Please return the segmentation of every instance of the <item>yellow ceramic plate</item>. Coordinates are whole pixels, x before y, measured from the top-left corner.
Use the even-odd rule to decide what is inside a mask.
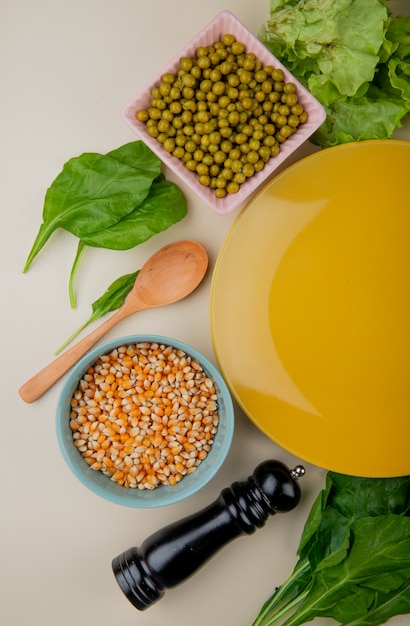
[[[280,446],[302,459],[329,470],[353,475],[382,477],[410,475],[410,142],[387,140],[348,144],[318,152],[289,167],[256,195],[236,220],[220,252],[213,277],[211,293],[211,319],[214,347],[220,368],[236,400],[255,425]]]

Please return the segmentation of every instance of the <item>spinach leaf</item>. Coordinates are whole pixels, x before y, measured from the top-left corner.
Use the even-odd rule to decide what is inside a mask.
[[[141,141],[135,141],[126,144],[107,153],[107,156],[141,171],[153,173],[153,179],[160,175],[161,164],[157,156]]]
[[[350,622],[346,622],[344,626],[380,626],[396,615],[402,615],[410,613],[410,585],[408,580],[402,586],[389,593],[383,594],[381,593],[377,595],[377,600],[374,606],[369,608],[366,614]]]
[[[145,200],[131,212],[111,227],[85,236],[80,240],[74,262],[71,270],[69,282],[69,295],[71,307],[75,309],[76,303],[74,288],[74,283],[81,259],[84,253],[86,245],[96,247],[119,250],[125,250],[137,246],[156,234],[165,230],[175,223],[181,220],[187,213],[187,202],[184,194],[178,186],[159,175],[152,184]]]
[[[354,477],[328,472],[324,489],[318,494],[305,524],[298,550],[299,559],[293,572],[265,603],[254,622],[254,626],[268,626],[291,614],[282,626],[297,626],[320,616],[333,617],[340,624],[378,626],[394,615],[410,612],[410,516],[410,477],[375,479]]]
[[[136,272],[122,276],[114,281],[107,289],[103,295],[92,304],[92,314],[57,350],[54,354],[59,354],[81,331],[91,323],[109,312],[117,310],[121,306],[134,285],[139,269]]]
[[[181,189],[175,183],[165,180],[153,181],[148,194],[144,201],[137,206],[133,210],[112,226],[83,236],[81,241],[86,245],[111,249],[122,250],[129,249],[145,241],[154,235],[165,230],[175,223],[181,220],[187,214],[187,201]]]
[[[370,518],[359,518],[352,524],[348,557],[337,565],[313,573],[312,583],[309,592],[295,614],[285,622],[286,626],[297,626],[313,619],[318,616],[333,618],[342,624],[365,615],[370,607],[374,607],[379,592],[388,594],[400,588],[410,580],[410,517],[389,514]]]
[[[56,178],[46,192],[43,211],[43,220],[25,265],[24,272],[28,270],[34,259],[57,228],[63,228],[80,238],[91,233],[108,228],[133,211],[147,196],[153,181],[160,174],[161,161],[147,149],[141,146],[142,142],[133,142],[107,155],[95,153],[85,153],[66,162],[62,171]],[[146,162],[142,155],[146,154]]]
[[[76,309],[77,303],[76,296],[74,286],[75,279],[82,259],[85,253],[87,248],[80,239],[78,243],[76,255],[72,266],[69,278],[69,285],[68,289],[69,293],[69,297],[71,308]]]

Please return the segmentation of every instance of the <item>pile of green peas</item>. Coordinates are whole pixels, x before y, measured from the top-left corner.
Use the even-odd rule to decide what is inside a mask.
[[[176,73],[163,73],[160,83],[151,90],[151,100],[149,108],[137,111],[136,118],[146,124],[148,134],[162,144],[164,150],[182,161],[187,169],[198,176],[199,183],[213,190],[217,199],[236,193],[247,179],[263,169],[266,163],[280,152],[280,147],[309,117],[299,101],[295,84],[286,81],[283,70],[269,65],[264,65],[231,34],[225,34],[214,44],[197,48],[194,57],[181,57]]]

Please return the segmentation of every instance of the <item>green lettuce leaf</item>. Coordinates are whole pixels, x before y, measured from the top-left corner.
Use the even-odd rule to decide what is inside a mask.
[[[378,0],[301,0],[297,2],[289,2],[285,0],[272,0],[270,19],[262,37],[279,52],[282,60],[290,60],[293,74],[307,77],[307,84],[312,94],[322,101],[324,94],[328,94],[327,82],[333,86],[333,100],[355,95],[362,85],[372,80],[379,58],[379,52],[385,42],[385,34],[389,18],[387,8]],[[310,60],[306,68],[306,59]],[[321,79],[317,80],[319,74]]]
[[[402,125],[402,119],[409,109],[399,100],[382,99],[371,101],[365,97],[348,99],[344,101],[336,102],[326,108],[327,116],[325,121],[312,137],[312,142],[323,147],[329,147],[344,143],[374,139],[385,139],[390,138],[394,130]]]
[[[258,37],[266,46],[325,107],[328,118],[311,139],[313,143],[325,147],[353,141],[390,138],[395,129],[401,126],[404,118],[410,111],[410,17],[392,17],[385,0],[271,0],[270,19],[260,30]]]

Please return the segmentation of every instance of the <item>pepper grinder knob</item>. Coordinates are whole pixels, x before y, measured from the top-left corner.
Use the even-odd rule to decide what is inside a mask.
[[[251,476],[246,481],[233,483],[230,487],[223,489],[216,500],[200,511],[160,529],[145,540],[140,547],[132,547],[113,559],[112,564],[113,571],[120,588],[131,603],[139,610],[145,610],[164,595],[166,589],[176,586],[196,571],[212,556],[227,543],[240,535],[251,534],[258,528],[262,528],[269,516],[282,512],[287,512],[296,507],[300,500],[300,489],[296,479],[304,475],[304,469],[301,465],[290,471],[283,463],[270,459],[258,465]]]

